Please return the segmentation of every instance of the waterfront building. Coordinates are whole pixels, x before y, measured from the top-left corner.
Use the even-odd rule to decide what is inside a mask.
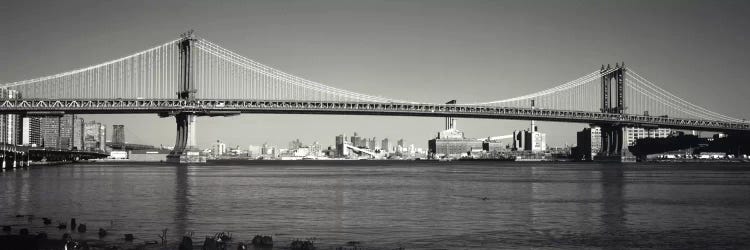
[[[73,149],[82,150],[84,149],[84,119],[79,117],[74,117],[73,120],[73,124],[71,133],[72,147]]]
[[[505,145],[501,142],[497,141],[484,141],[482,145],[484,151],[491,152],[498,152],[507,151],[507,149]]]
[[[99,141],[98,139],[99,145],[99,151],[104,152],[106,152],[106,137],[107,139],[106,127],[104,124],[100,124],[99,127]]]
[[[227,150],[226,148],[226,144],[224,143],[219,140],[217,140],[215,144],[214,142],[211,147],[211,151],[213,156],[220,156],[225,154]]]
[[[37,147],[42,145],[41,117],[24,117],[22,120],[21,144],[25,146]]]
[[[483,149],[483,142],[479,140],[466,138],[464,137],[464,133],[456,128],[456,121],[452,118],[448,118],[449,122],[446,122],[447,129],[439,132],[438,133],[437,137],[428,141],[428,153],[435,158],[441,158],[445,157],[452,158],[459,158],[468,155],[471,151]],[[411,144],[407,151],[412,154],[414,153],[414,148]],[[403,148],[403,140],[399,140],[399,148]]]
[[[103,141],[104,135],[102,135],[104,126],[102,124],[95,121],[89,121],[84,123],[83,134],[83,150],[90,151],[104,151],[105,141]]]
[[[382,151],[387,153],[392,151],[392,147],[390,142],[388,138],[384,138],[381,142],[381,149]]]
[[[14,145],[21,144],[21,132],[22,128],[21,119],[18,114],[0,114],[0,144],[10,144]],[[22,97],[19,91],[2,88],[0,88],[0,98],[5,99],[16,99]]]
[[[314,143],[308,146],[310,150],[310,155],[318,157],[323,155],[322,150],[323,152],[323,147],[319,142],[315,141]]]
[[[41,126],[42,128],[42,139],[44,147],[70,150],[72,147],[72,138],[74,115],[64,115],[57,117],[48,117],[42,118]]]
[[[245,155],[248,152],[244,150],[238,145],[234,147],[236,148],[231,148],[226,150],[225,154],[229,154],[235,156]]]
[[[626,143],[627,141],[627,146],[633,146],[637,139],[646,138],[665,138],[669,136],[672,132],[672,130],[668,128],[661,128],[649,129],[638,127],[624,127],[624,136]]]
[[[589,161],[593,160],[596,155],[601,151],[601,127],[592,125],[590,128],[585,128],[581,131],[577,132],[577,144],[574,155],[579,159]]]
[[[301,143],[299,139],[297,139],[294,141],[289,142],[289,146],[288,144],[290,150],[293,150],[304,146],[302,142]]]
[[[546,139],[546,134],[538,131],[538,126],[536,126],[535,121],[531,121],[530,129],[526,130],[516,131],[513,132],[513,149],[517,151],[524,151],[539,152],[547,150]]]
[[[0,144],[9,144],[16,145],[21,143],[19,132],[22,130],[20,118],[17,114],[2,114],[0,117]]]
[[[351,145],[358,147],[361,143],[361,139],[358,135],[357,132],[354,132],[352,137],[351,138]]]
[[[345,144],[347,141],[346,135],[342,134],[335,137],[335,147],[336,157],[344,157],[348,155],[348,151],[345,146]]]
[[[261,148],[260,146],[250,145],[248,148],[248,156],[252,157],[256,157],[260,156],[262,152],[261,153]]]
[[[112,159],[123,160],[128,159],[128,155],[127,151],[121,150],[114,150],[109,152],[110,154],[108,158],[108,159]]]
[[[119,145],[124,145],[125,143],[125,130],[124,125],[113,125],[112,144]]]

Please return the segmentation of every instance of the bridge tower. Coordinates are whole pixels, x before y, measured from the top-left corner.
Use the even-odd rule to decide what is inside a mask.
[[[176,120],[177,133],[174,148],[167,157],[167,162],[180,163],[201,162],[199,151],[196,147],[195,129],[197,115],[193,113],[182,112],[173,114]],[[197,40],[193,35],[192,30],[182,35],[182,40],[178,43],[179,49],[179,61],[180,65],[179,69],[177,98],[186,101],[191,101],[195,99],[195,77],[193,51],[194,44]]]
[[[626,70],[624,62],[622,64],[616,63],[613,69],[610,64],[606,66],[602,65],[601,70],[602,75],[601,80],[601,112],[611,114],[623,114],[626,108],[624,100],[625,98],[624,94],[625,72]],[[622,125],[603,125],[596,125],[601,127],[601,150],[597,156],[597,160],[610,161],[628,161],[633,157],[627,148],[626,135],[626,127]],[[615,83],[614,90],[612,87],[613,81]]]
[[[607,65],[605,69],[603,64],[600,71],[603,75],[601,79],[602,103],[601,111],[605,113],[611,113],[622,114],[626,108],[625,109],[624,96],[625,66],[623,61],[622,65],[616,64],[613,71],[612,65]],[[615,92],[615,106],[612,106],[612,85],[614,79],[616,85]],[[604,74],[605,72],[610,72],[606,74]]]

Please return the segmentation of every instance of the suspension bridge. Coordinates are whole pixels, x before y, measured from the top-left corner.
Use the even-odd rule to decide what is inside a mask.
[[[750,132],[750,124],[743,119],[735,118],[715,112],[687,101],[661,88],[622,63],[605,66],[581,77],[535,93],[501,100],[460,104],[428,103],[394,99],[355,92],[301,78],[252,60],[188,32],[169,42],[122,58],[58,74],[27,80],[0,84],[0,89],[5,93],[0,100],[0,113],[27,116],[55,116],[71,114],[155,113],[162,117],[176,117],[177,133],[174,151],[170,155],[171,161],[189,162],[194,156],[196,116],[229,116],[247,113],[415,116],[531,120],[595,124],[602,127],[602,154],[616,156],[622,153],[623,145],[623,127],[667,128],[734,133]]]

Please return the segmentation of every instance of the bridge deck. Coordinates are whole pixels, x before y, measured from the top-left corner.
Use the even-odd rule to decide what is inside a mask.
[[[204,99],[192,100],[164,99],[63,99],[59,100],[45,99],[10,99],[0,102],[0,113],[13,113],[27,115],[94,114],[129,113],[154,113],[166,116],[184,112],[210,116],[221,116],[245,113],[359,115],[407,116],[454,117],[496,119],[529,120],[582,123],[592,124],[637,126],[724,132],[750,132],[750,123],[736,123],[719,121],[625,114],[609,114],[600,112],[522,108],[469,105],[410,103],[338,102],[323,101]]]

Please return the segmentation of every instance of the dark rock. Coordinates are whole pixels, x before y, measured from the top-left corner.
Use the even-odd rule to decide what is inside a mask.
[[[257,235],[252,239],[251,244],[255,246],[259,246],[264,247],[269,246],[273,246],[273,240],[271,236],[265,236]]]
[[[224,242],[229,241],[233,238],[229,235],[223,232],[222,232],[218,234],[217,235],[215,238]]]
[[[71,234],[65,233],[62,235],[62,239],[65,240],[67,240],[72,239],[70,235]]]
[[[193,249],[193,245],[192,238],[188,236],[183,236],[183,238],[179,246],[179,250],[191,250]]]
[[[273,244],[273,240],[271,236],[263,236],[261,241],[262,245],[267,246],[272,246]]]
[[[290,245],[290,249],[293,250],[312,250],[316,249],[313,242],[309,240],[294,240]]]
[[[352,246],[358,246],[362,243],[358,241],[350,241],[346,243],[347,245]]]
[[[19,214],[15,215],[16,219],[17,218],[23,217],[23,215]]]
[[[86,242],[72,241],[71,241],[66,244],[68,250],[69,249],[89,249],[89,247]]]
[[[237,250],[247,250],[247,246],[244,243],[240,242],[239,244],[238,242]]]
[[[43,223],[46,225],[50,225],[52,223],[51,220],[52,219],[46,218],[41,218],[43,219]]]
[[[101,228],[99,228],[98,233],[99,237],[105,237],[107,235],[107,231],[105,229]]]
[[[28,236],[29,234],[29,230],[25,228],[23,228],[19,230],[19,235],[24,236]]]
[[[86,225],[85,224],[81,224],[77,227],[79,228],[77,229],[79,233],[85,233],[87,229]]]
[[[42,239],[47,239],[48,237],[48,235],[44,232],[39,232],[35,237],[35,239],[41,240]]]
[[[153,245],[158,244],[158,241],[152,240],[148,241],[146,241],[145,244],[149,245]]]
[[[128,241],[133,241],[134,239],[134,238],[133,234],[125,234],[124,237],[125,235],[125,240]]]
[[[4,232],[11,232],[12,229],[11,226],[3,226],[2,229]]]
[[[225,245],[210,237],[206,237],[203,244],[202,249],[203,250],[219,250],[224,249],[223,246],[223,245]]]
[[[72,218],[70,224],[70,229],[71,231],[76,230],[76,219],[74,218]]]
[[[68,228],[66,227],[68,226],[64,223],[58,223],[60,224],[56,227],[61,230]]]

